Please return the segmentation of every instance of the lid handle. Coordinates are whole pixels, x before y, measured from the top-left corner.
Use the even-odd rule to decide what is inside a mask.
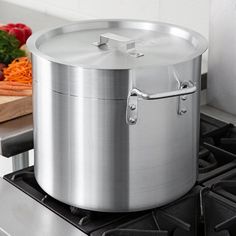
[[[95,42],[92,44],[98,47],[99,47],[103,45],[108,45],[109,41],[111,41],[119,45],[120,44],[125,44],[126,50],[127,53],[131,56],[136,57],[140,57],[144,55],[143,53],[137,52],[136,48],[135,47],[135,41],[132,39],[115,34],[111,33],[105,33],[100,35],[100,40],[99,42]]]

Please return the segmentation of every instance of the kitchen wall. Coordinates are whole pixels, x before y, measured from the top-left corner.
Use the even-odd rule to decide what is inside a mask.
[[[36,29],[46,27],[51,21],[44,17],[45,15],[55,16],[59,24],[61,17],[61,23],[65,21],[70,21],[86,19],[103,18],[125,18],[151,20],[157,21],[158,20],[180,25],[197,31],[204,35],[208,40],[209,16],[209,12],[210,0],[40,0],[42,1],[34,0],[0,0],[0,2],[6,2],[11,3],[38,11],[42,12],[43,17],[34,16],[34,13],[30,12],[27,14],[21,14],[21,10],[15,14],[7,13],[7,18],[12,20],[17,19],[28,22],[31,16],[33,20],[30,25],[36,25]],[[203,70],[207,71],[207,53],[205,53],[203,59]],[[5,9],[0,9],[0,21],[1,23],[2,13],[6,16]]]
[[[208,38],[209,5],[211,0],[39,0],[0,0],[0,23],[13,22],[17,22],[22,21],[29,25],[36,31],[42,28],[62,24],[72,20],[90,19],[97,18],[125,18],[151,20],[158,20],[176,24],[196,30]],[[0,176],[11,171],[11,159],[0,158]],[[205,53],[204,58],[203,70],[206,71],[207,52]],[[7,3],[13,3],[14,5]]]
[[[39,11],[45,14],[55,16],[59,19],[72,21],[76,20],[100,18],[123,18],[140,19],[157,21],[158,20],[180,25],[197,31],[204,35],[208,40],[209,16],[209,10],[210,0],[40,0],[42,1],[34,0],[0,0],[0,1],[11,3],[28,8]],[[34,20],[31,25],[35,23],[37,24],[37,28],[41,28],[40,23],[44,26],[51,21],[45,21],[45,18],[38,18],[36,23],[33,14],[31,14]],[[8,18],[12,17],[13,19],[19,15],[24,22],[24,18],[30,19],[27,14],[22,15],[20,11],[13,16],[9,11]],[[206,70],[207,52],[205,53],[203,59],[204,72]],[[1,21],[1,7],[0,9],[0,23]]]
[[[70,20],[75,20],[97,18],[133,18],[149,20],[159,20],[173,23],[188,27],[198,31],[208,37],[208,26],[209,4],[210,0],[40,0],[42,1],[34,0],[4,0],[4,1],[13,3],[49,14]]]

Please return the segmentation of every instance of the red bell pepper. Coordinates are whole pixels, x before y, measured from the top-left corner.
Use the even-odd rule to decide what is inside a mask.
[[[1,30],[8,32],[10,34],[15,36],[19,41],[21,46],[26,43],[26,41],[32,33],[32,32],[31,28],[24,24],[20,23],[12,24],[14,23],[10,23],[6,25],[0,27],[0,31]]]

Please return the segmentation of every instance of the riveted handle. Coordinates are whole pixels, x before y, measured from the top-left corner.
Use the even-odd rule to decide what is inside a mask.
[[[125,45],[126,51],[130,56],[136,57],[140,57],[144,55],[143,53],[137,52],[136,48],[135,47],[135,41],[126,37],[111,33],[100,34],[100,40],[99,42],[95,42],[92,44],[98,47],[103,46],[101,45],[106,45],[111,41],[115,43],[119,46],[120,44]]]
[[[145,100],[156,100],[174,97],[179,97],[178,114],[181,115],[185,114],[188,111],[182,108],[181,107],[180,100],[186,101],[185,100],[187,99],[184,96],[195,93],[197,90],[197,88],[192,81],[184,81],[186,82],[181,82],[181,85],[179,89],[172,91],[165,92],[153,94],[148,94],[136,88],[132,89],[129,94],[127,101],[126,118],[126,120],[127,124],[131,125],[135,125],[137,123],[138,117],[138,98],[141,98]]]
[[[166,92],[154,94],[148,94],[143,92],[138,89],[134,88],[130,93],[131,96],[135,94],[136,95],[141,98],[147,100],[154,100],[168,98],[173,97],[182,96],[190,94],[195,93],[197,89],[193,82],[189,81],[188,82],[184,82],[184,86],[182,85],[180,89],[173,91]]]

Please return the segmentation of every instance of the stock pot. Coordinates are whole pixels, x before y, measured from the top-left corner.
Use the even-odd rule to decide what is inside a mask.
[[[195,32],[176,26],[164,23],[133,20],[94,20],[79,22],[35,33],[27,42],[28,47],[32,53],[33,73],[34,134],[35,154],[35,176],[40,186],[51,196],[70,205],[91,210],[107,212],[119,212],[138,211],[163,205],[177,199],[191,189],[196,180],[197,172],[198,139],[199,123],[199,105],[201,57],[206,48],[206,41],[202,36]]]

